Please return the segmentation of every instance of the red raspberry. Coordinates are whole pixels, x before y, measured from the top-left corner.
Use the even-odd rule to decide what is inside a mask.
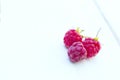
[[[75,62],[77,62],[86,58],[87,52],[82,43],[80,42],[74,42],[68,49],[68,54],[70,61],[74,63]]]
[[[97,38],[92,39],[94,38],[85,38],[85,41],[84,39],[83,44],[87,51],[87,58],[93,57],[94,56],[98,53],[101,48],[99,41],[98,42]]]
[[[65,33],[64,39],[64,43],[66,47],[67,48],[68,48],[75,42],[76,42],[80,41],[81,43],[82,39],[82,36],[78,34],[80,33],[73,29],[70,30]]]

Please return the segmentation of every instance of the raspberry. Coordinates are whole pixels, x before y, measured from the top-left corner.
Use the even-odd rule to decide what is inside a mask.
[[[94,38],[84,38],[86,39],[82,42],[87,51],[87,58],[89,58],[94,56],[100,51],[101,47],[99,42],[97,38],[92,39]]]
[[[64,43],[66,47],[67,48],[68,48],[75,42],[81,41],[80,42],[82,41],[82,37],[83,36],[79,35],[79,32],[73,29],[70,30],[65,33],[64,39]]]
[[[74,63],[82,60],[86,58],[87,52],[82,43],[83,42],[74,42],[68,49],[68,54],[70,61]]]

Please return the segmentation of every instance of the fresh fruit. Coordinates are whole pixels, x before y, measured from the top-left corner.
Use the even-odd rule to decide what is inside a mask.
[[[82,60],[86,58],[87,52],[82,43],[83,42],[74,42],[68,49],[68,54],[70,61],[74,63]]]
[[[100,42],[99,42],[97,37],[95,38],[84,38],[86,39],[82,42],[84,46],[87,51],[87,58],[90,58],[96,55],[100,50],[101,49]]]
[[[64,43],[66,47],[67,48],[68,48],[75,42],[76,42],[80,41],[81,43],[82,39],[83,36],[78,33],[81,32],[77,29],[78,30],[72,29],[71,29],[65,33],[64,39]]]

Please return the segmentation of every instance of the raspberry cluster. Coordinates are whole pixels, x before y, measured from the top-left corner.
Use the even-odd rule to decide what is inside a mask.
[[[100,51],[101,47],[100,42],[99,42],[97,37],[93,38],[89,37],[82,37],[84,36],[80,34],[78,30],[72,29],[71,29],[65,33],[64,40],[65,47],[68,49],[68,56],[71,62],[76,63],[74,62],[78,62],[84,59],[93,57],[94,56]]]

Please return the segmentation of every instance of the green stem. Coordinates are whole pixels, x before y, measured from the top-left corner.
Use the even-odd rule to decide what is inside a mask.
[[[98,33],[99,34],[101,30],[101,26],[97,32],[96,37],[98,37]]]

